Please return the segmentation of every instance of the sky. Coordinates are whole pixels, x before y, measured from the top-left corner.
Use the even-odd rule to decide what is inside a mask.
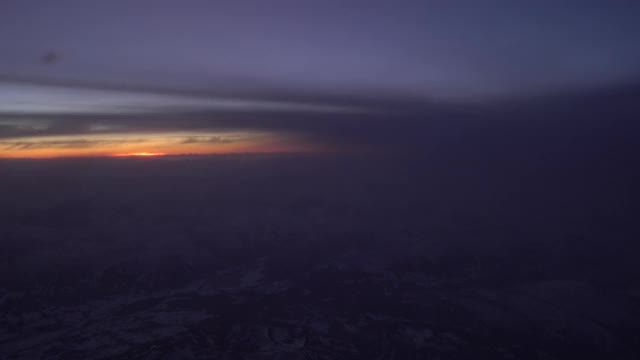
[[[412,132],[418,119],[455,114],[464,105],[614,86],[635,81],[640,73],[640,46],[636,38],[640,31],[640,2],[617,0],[503,0],[403,0],[393,1],[371,0],[275,0],[271,1],[129,0],[95,1],[87,0],[5,0],[0,3],[0,157],[104,156],[143,153],[175,154],[245,152],[331,151],[383,144],[381,132],[393,138]]]

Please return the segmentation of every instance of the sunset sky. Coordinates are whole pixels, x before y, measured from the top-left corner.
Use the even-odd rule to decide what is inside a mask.
[[[139,152],[175,154],[194,153],[311,151],[384,146],[423,131],[400,120],[452,115],[445,105],[481,103],[600,88],[634,81],[640,74],[640,48],[638,41],[640,6],[637,1],[438,1],[301,1],[279,0],[268,3],[256,0],[234,1],[94,1],[66,0],[47,2],[9,0],[0,2],[0,157],[104,156]]]
[[[140,91],[121,91],[87,88],[0,83],[0,101],[2,105],[0,115],[0,158],[31,157],[37,158],[51,157],[118,156],[140,153],[149,153],[166,155],[228,153],[301,152],[330,150],[322,145],[303,141],[293,133],[285,129],[273,130],[254,125],[240,126],[229,126],[215,122],[227,119],[232,122],[254,117],[258,119],[272,112],[276,116],[301,116],[307,114],[351,113],[358,110],[344,106],[328,106],[280,101],[269,101],[153,93]]]
[[[640,0],[0,0],[0,360],[147,359],[581,359],[640,360],[640,165]]]

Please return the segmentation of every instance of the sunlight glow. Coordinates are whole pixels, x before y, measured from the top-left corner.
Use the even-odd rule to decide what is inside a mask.
[[[147,157],[160,156],[164,156],[168,154],[164,153],[160,153],[144,152],[136,152],[134,153],[115,154],[112,156],[121,157],[129,157],[136,156]]]
[[[0,158],[48,158],[71,157],[157,157],[175,155],[194,155],[244,153],[307,152],[327,151],[324,147],[298,140],[293,136],[283,133],[263,131],[187,131],[183,132],[159,132],[155,133],[139,132],[105,133],[86,133],[63,135],[32,136],[9,138],[0,138]]]

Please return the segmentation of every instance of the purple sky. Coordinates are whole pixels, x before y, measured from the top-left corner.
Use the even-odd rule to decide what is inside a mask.
[[[376,112],[385,107],[384,101],[404,101],[432,103],[490,100],[601,87],[634,81],[640,73],[640,2],[613,0],[552,1],[548,0],[447,0],[361,0],[241,0],[217,1],[183,0],[118,0],[102,1],[80,0],[5,0],[0,3],[0,136],[16,136],[15,122],[68,121],[68,115],[100,116],[121,115],[195,113],[227,111],[256,114],[255,120],[267,114],[298,112],[303,122],[316,113]]]
[[[204,89],[218,92],[239,91],[304,89],[308,91],[405,93],[425,97],[468,97],[536,91],[617,81],[640,72],[640,46],[636,40],[640,30],[640,4],[636,1],[600,0],[563,1],[537,0],[481,1],[475,0],[439,1],[272,0],[268,2],[256,0],[210,1],[186,0],[115,0],[107,1],[73,0],[48,1],[6,0],[0,3],[0,73],[11,76],[101,82],[123,85],[152,85],[183,89]],[[45,67],[41,58],[50,50],[59,54],[56,62]]]

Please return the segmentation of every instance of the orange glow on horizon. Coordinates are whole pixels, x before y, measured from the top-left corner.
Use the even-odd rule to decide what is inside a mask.
[[[195,155],[249,153],[271,153],[324,152],[332,150],[325,146],[299,141],[284,134],[260,132],[222,132],[218,133],[177,132],[173,133],[142,133],[108,134],[71,135],[63,136],[42,136],[26,138],[0,139],[0,158],[58,158],[81,157],[157,157],[177,155]]]
[[[144,157],[163,156],[169,155],[166,153],[162,153],[142,152],[136,152],[134,153],[115,154],[112,156],[121,157],[139,156]]]

